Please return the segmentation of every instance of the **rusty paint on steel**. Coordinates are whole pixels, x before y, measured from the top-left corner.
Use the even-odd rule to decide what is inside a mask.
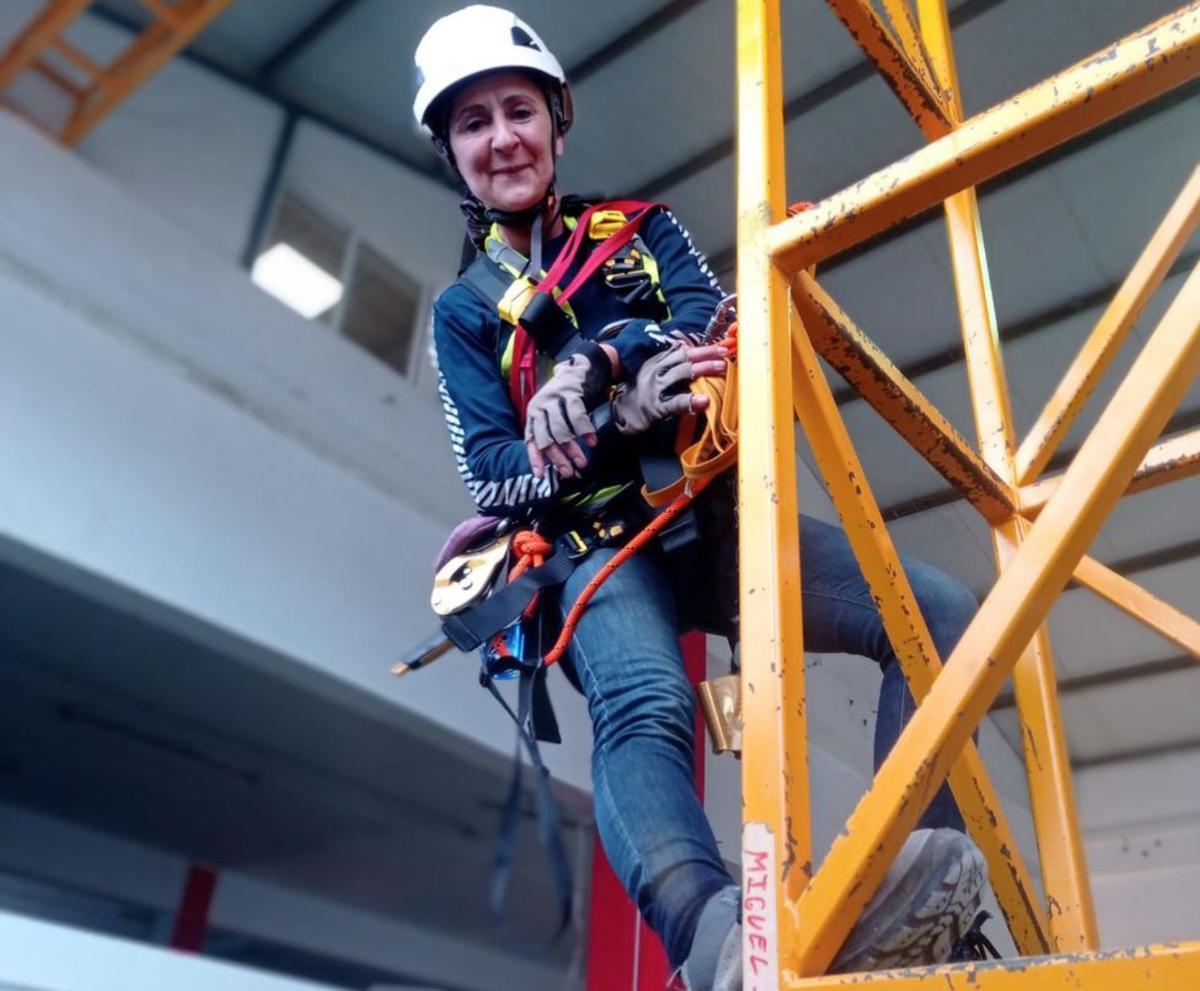
[[[950,423],[860,328],[856,325],[815,279],[802,272],[793,282],[792,293],[809,337],[820,354],[914,449],[951,484],[993,525],[1013,517],[1015,500],[1011,489],[988,467]]]
[[[1038,958],[980,962],[786,981],[782,986],[787,991],[831,991],[852,987],[876,987],[884,991],[1192,991],[1200,986],[1200,941],[1052,955]]]
[[[924,703],[916,711],[848,822],[845,834],[835,840],[798,906],[806,924],[800,929],[796,974],[818,972],[826,968],[849,930],[845,920],[858,916],[866,902],[862,892],[877,885],[972,731],[986,713],[1017,660],[1133,475],[1134,471],[1200,369],[1200,267],[1187,280],[1092,431],[1058,489],[967,628]]]
[[[1200,623],[1154,595],[1129,579],[1089,557],[1083,557],[1073,576],[1081,584],[1196,657],[1200,657]]]
[[[1200,222],[1200,166],[1193,172],[1058,385],[1020,447],[1016,457],[1018,484],[1026,484],[1038,476],[1075,420],[1147,303],[1159,286]]]
[[[1152,448],[1138,469],[1125,492],[1126,496],[1154,489],[1171,483],[1200,475],[1200,427],[1162,442]],[[1031,519],[1036,518],[1060,483],[1063,475],[1057,474],[1043,479],[1031,485],[1021,486],[1020,501],[1022,514]]]
[[[911,692],[918,703],[925,698],[943,666],[885,523],[808,335],[798,326],[792,337],[795,408],[842,521],[842,525],[873,596]],[[987,859],[994,890],[1019,947],[1028,952],[1049,952],[1049,925],[996,792],[974,742],[968,741],[949,773],[950,786],[969,829]],[[807,294],[793,286],[793,301]]]
[[[883,79],[928,138],[937,138],[949,133],[953,127],[946,94],[939,90],[918,48],[903,43],[912,19],[897,25],[901,36],[898,40],[873,7],[871,0],[827,0],[828,4],[846,27],[852,37],[878,70]]]
[[[766,238],[773,257],[790,272],[827,259],[971,186],[1033,157],[1159,95],[1200,73],[1200,0],[1194,0],[1176,12],[962,124],[950,134],[820,202],[812,209],[775,225]]]

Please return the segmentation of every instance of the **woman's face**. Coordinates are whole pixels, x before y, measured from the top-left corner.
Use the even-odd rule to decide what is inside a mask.
[[[471,192],[489,208],[507,211],[523,210],[541,201],[553,178],[555,153],[562,154],[562,137],[554,137],[552,121],[545,96],[537,84],[521,73],[507,72],[487,76],[469,85],[454,98],[449,121],[449,141],[455,163]]]

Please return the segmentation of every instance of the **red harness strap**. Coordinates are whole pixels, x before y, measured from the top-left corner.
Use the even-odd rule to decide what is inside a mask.
[[[593,205],[581,214],[574,230],[553,264],[536,288],[536,292],[551,296],[560,307],[611,257],[633,238],[647,214],[661,204],[635,200],[612,200]],[[536,343],[519,321],[515,329],[509,375],[510,396],[520,424],[524,424],[528,404],[537,388],[536,372],[537,356]],[[587,233],[592,215],[601,210],[614,210],[625,214],[628,219],[620,229],[604,241],[592,252],[568,285],[554,298],[553,291],[565,276],[587,238]]]

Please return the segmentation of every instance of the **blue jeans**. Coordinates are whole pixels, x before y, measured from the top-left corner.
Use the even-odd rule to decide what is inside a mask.
[[[571,656],[587,701],[594,731],[593,779],[596,822],[608,859],[649,925],[662,939],[672,966],[679,966],[688,954],[699,913],[710,896],[732,883],[693,785],[694,692],[685,674],[677,637],[681,626],[667,566],[660,555],[645,551],[625,563],[602,587],[585,612],[572,641]],[[806,651],[863,654],[883,668],[875,736],[875,762],[877,769],[915,708],[869,591],[842,529],[801,515],[800,527],[803,627]],[[931,566],[905,558],[907,574],[940,655],[947,657],[976,610],[977,602],[964,586]],[[948,787],[942,786],[919,825],[964,828]],[[614,552],[605,549],[592,554],[565,584],[564,602],[572,603],[588,580]]]

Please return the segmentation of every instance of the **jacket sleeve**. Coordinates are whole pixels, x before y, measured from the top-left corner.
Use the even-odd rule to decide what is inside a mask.
[[[621,360],[623,377],[632,378],[649,357],[668,346],[672,336],[682,333],[695,340],[703,334],[714,311],[724,294],[704,255],[694,246],[690,235],[671,212],[665,209],[654,212],[646,221],[641,231],[642,238],[658,265],[661,288],[671,312],[671,318],[661,323],[643,319],[631,321],[612,342]]]
[[[456,467],[479,511],[493,515],[512,516],[555,499],[562,481],[551,466],[540,481],[533,475],[521,431],[497,362],[495,342],[500,319],[466,288],[455,284],[444,292],[433,306],[433,354],[440,396]]]

